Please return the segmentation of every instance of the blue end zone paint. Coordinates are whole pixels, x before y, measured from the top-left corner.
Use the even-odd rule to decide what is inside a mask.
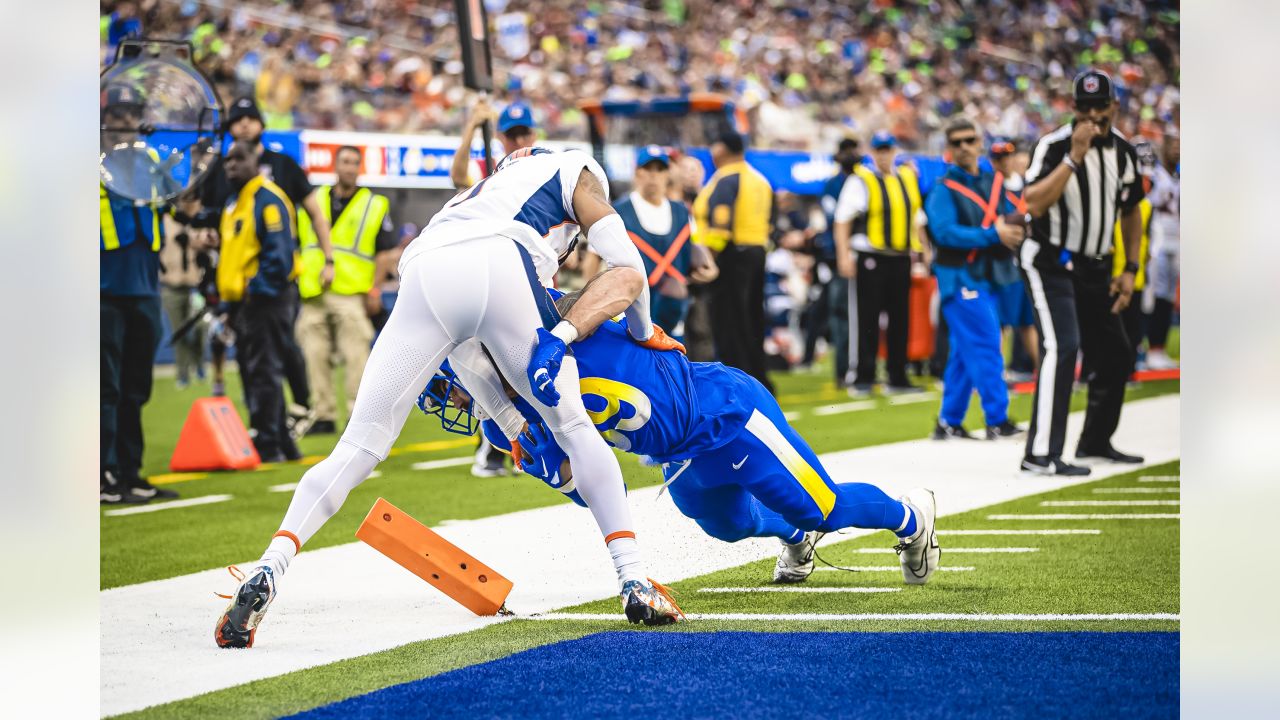
[[[655,717],[1023,717],[1122,718],[1176,717],[1179,709],[1179,636],[1175,633],[1083,632],[1075,633],[755,633],[749,632],[675,633],[657,632],[605,632],[533,649],[504,658],[381,690],[294,716],[300,718],[362,718],[417,717],[444,718],[515,717],[525,718],[618,717],[620,712],[643,712]]]

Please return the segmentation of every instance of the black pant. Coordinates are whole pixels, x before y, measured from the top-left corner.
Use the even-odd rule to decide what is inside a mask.
[[[886,367],[889,385],[901,387],[909,385],[906,373],[910,290],[911,282],[911,262],[909,256],[859,252],[857,258],[856,282],[858,343],[855,385],[872,385],[875,381],[880,335],[879,317],[882,312],[887,314],[887,330]]]
[[[293,334],[293,307],[287,297],[251,296],[236,308],[234,318],[238,361],[251,425],[255,432],[254,444],[264,461],[298,457],[297,449],[287,431],[282,381],[288,344]]]
[[[763,347],[765,330],[764,299],[765,249],[760,246],[740,246],[730,245],[716,258],[721,272],[712,285],[711,317],[713,337],[720,362],[740,369],[757,379],[772,393],[773,388],[767,376],[765,352]]]
[[[1114,299],[1110,294],[1111,258],[1073,258],[1071,271],[1058,262],[1058,249],[1028,240],[1022,250],[1022,268],[1031,295],[1041,337],[1041,364],[1026,449],[1026,456],[1061,457],[1064,451],[1066,426],[1077,357],[1082,352],[1090,374],[1083,379],[1088,383],[1088,406],[1078,448],[1087,451],[1106,449],[1118,425],[1126,384],[1135,358],[1120,315],[1110,312]]]
[[[127,483],[139,477],[144,447],[141,410],[151,396],[154,362],[162,331],[160,315],[161,309],[159,296],[126,297],[101,294],[100,299],[100,460],[102,471],[110,471],[120,480]]]
[[[293,401],[304,406],[310,407],[309,380],[303,352],[295,337],[296,323],[300,313],[301,301],[296,285],[288,289],[286,299],[289,306],[290,325],[289,332],[284,339],[285,343],[282,357],[284,375],[288,382]]]
[[[711,362],[716,360],[711,315],[711,304],[714,293],[709,285],[701,284],[690,284],[690,305],[685,318],[685,330],[683,343],[686,347],[689,360],[693,362]]]

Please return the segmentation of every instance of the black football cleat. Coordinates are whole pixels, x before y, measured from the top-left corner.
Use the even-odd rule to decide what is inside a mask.
[[[252,574],[245,579],[231,596],[227,596],[231,601],[217,623],[215,630],[215,641],[218,646],[224,648],[251,648],[255,638],[256,631],[276,593],[273,571],[267,566],[259,566],[252,569]]]

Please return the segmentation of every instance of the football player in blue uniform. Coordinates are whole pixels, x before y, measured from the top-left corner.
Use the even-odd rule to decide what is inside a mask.
[[[729,543],[750,537],[777,537],[784,543],[774,571],[774,582],[801,582],[813,572],[814,547],[823,534],[848,527],[887,529],[895,533],[905,583],[924,584],[940,562],[935,530],[936,507],[933,492],[918,488],[897,501],[871,483],[835,483],[805,441],[790,427],[774,397],[753,377],[720,363],[693,363],[678,351],[648,349],[631,340],[624,321],[609,321],[570,346],[579,368],[581,391],[589,418],[611,446],[658,461],[677,508],[710,535]],[[461,345],[450,357],[451,365],[435,376],[418,401],[424,412],[439,413],[448,430],[474,432],[473,400],[485,432],[497,448],[510,450],[521,468],[582,505],[567,457],[532,406],[508,388],[479,343]],[[554,294],[559,314],[567,313],[577,296]]]

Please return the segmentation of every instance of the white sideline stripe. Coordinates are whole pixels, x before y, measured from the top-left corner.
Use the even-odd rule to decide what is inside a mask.
[[[812,410],[813,414],[817,416],[827,416],[876,408],[876,403],[873,401],[864,400],[817,407]]]
[[[845,572],[849,571],[858,572],[900,572],[902,568],[899,564],[894,566],[862,566],[838,567],[823,567],[815,568],[815,572]],[[969,566],[941,566],[934,569],[938,571],[953,572],[966,572],[975,570],[975,567]]]
[[[1180,483],[1180,476],[1140,476],[1137,482],[1163,482]]]
[[[1061,501],[1042,501],[1039,505],[1043,507],[1102,507],[1125,506],[1180,506],[1180,500],[1065,500]]]
[[[1099,529],[1051,529],[1037,530],[1015,529],[989,530],[944,530],[940,529],[935,532],[939,535],[972,536],[1005,536],[1028,535],[1042,535],[1046,536],[1059,535],[1099,535],[1103,531]],[[948,547],[948,552],[954,551]]]
[[[1180,519],[1180,514],[1174,513],[1167,514],[1161,513],[1143,514],[1109,513],[1107,514],[996,514],[987,516],[987,520],[1149,520]]]
[[[227,588],[226,564],[250,565],[258,557],[222,558],[216,567],[176,577],[100,591],[100,666],[113,668],[100,679],[100,714],[115,715],[418,642],[481,629],[503,620],[478,617],[361,542],[301,552],[293,561],[254,648],[246,653],[221,651],[211,641],[213,621],[226,605],[210,592]],[[569,503],[434,526],[439,533],[514,582],[507,606],[522,615],[549,612],[611,597],[617,580],[590,513]],[[990,512],[993,505],[1143,469],[1139,466],[1099,465],[1089,477],[1038,476],[1024,480],[1016,469],[1025,449],[1017,443],[938,443],[925,438],[819,455],[830,476],[840,480],[872,479],[893,498],[921,486],[935,488],[945,530],[948,516],[974,511]],[[670,583],[724,569],[777,558],[778,542],[768,538],[727,544],[708,537],[665,498],[657,503],[658,486],[633,489],[628,499],[651,577]],[[1180,458],[1180,398],[1175,395],[1126,403],[1114,444],[1142,451],[1152,467]],[[822,545],[871,535],[880,531],[854,530],[825,537]],[[1067,435],[1076,438],[1082,429],[1083,414],[1069,415]],[[357,507],[350,524],[334,522],[339,532],[350,533],[367,507]],[[383,471],[389,479],[421,477],[409,471]],[[334,578],[342,578],[343,593],[333,593]],[[139,608],[156,609],[140,621]],[[751,609],[755,595],[748,595],[743,608]],[[398,501],[389,484],[387,500]],[[265,547],[271,527],[259,539]]]
[[[209,495],[160,503],[155,503],[120,509],[107,510],[104,514],[108,516],[123,516],[154,512],[171,509],[189,507],[223,502],[232,499],[233,495],[225,494]]]
[[[698,589],[698,593],[884,593],[899,592],[901,588],[894,587],[890,588],[874,587],[713,587]]]
[[[948,554],[980,554],[1003,553],[1023,553],[1038,552],[1040,548],[1032,547],[991,547],[959,548],[947,547],[943,550]],[[893,548],[860,548],[855,551],[860,554],[892,554],[896,552]]]
[[[938,399],[938,393],[930,391],[918,394],[895,396],[890,396],[887,401],[890,406],[905,405],[932,401]]]
[[[414,470],[424,471],[472,464],[475,459],[471,456],[452,458],[413,463],[410,467]]]
[[[1118,488],[1096,488],[1091,491],[1095,494],[1146,494],[1179,493],[1181,488],[1161,487],[1135,487],[1131,488],[1123,487]]]
[[[839,621],[857,622],[868,621],[941,621],[1014,622],[1054,622],[1171,621],[1180,622],[1180,615],[1175,613],[1063,614],[922,613],[910,614],[875,613],[849,614],[766,614],[744,613],[686,613],[687,620],[756,621],[795,621],[816,622]],[[583,613],[549,613],[527,617],[523,619],[554,621],[560,620],[579,621],[627,621],[624,615]]]

